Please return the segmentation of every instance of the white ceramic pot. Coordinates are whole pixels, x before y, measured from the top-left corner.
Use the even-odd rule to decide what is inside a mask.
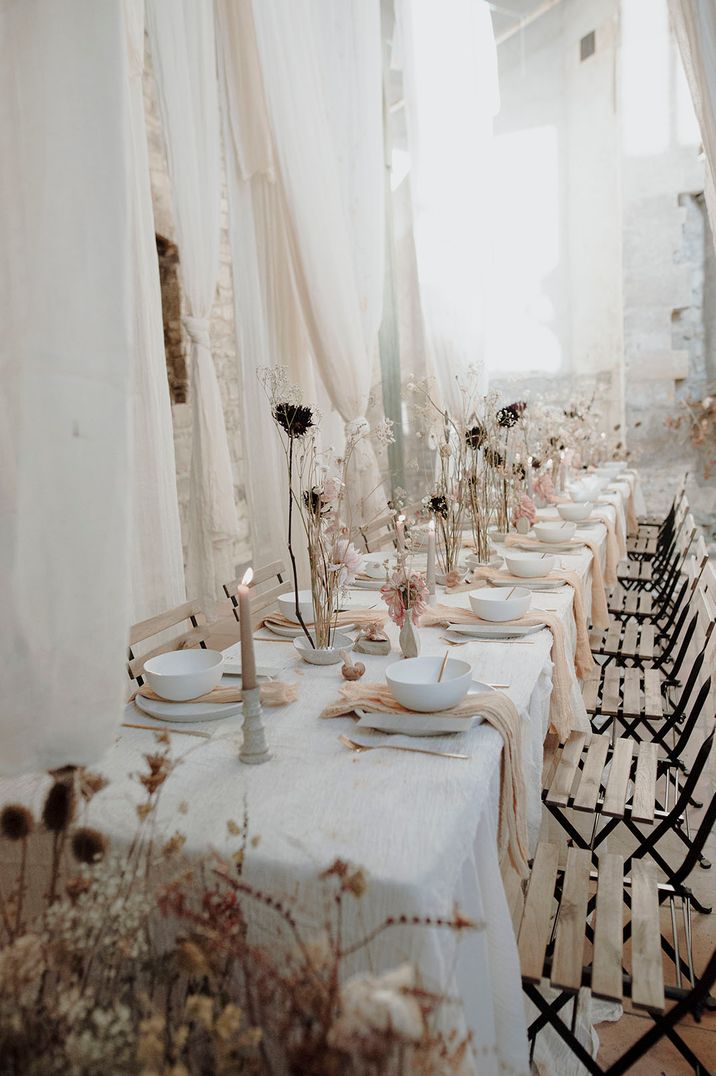
[[[576,530],[576,523],[571,522],[553,523],[552,522],[535,523],[534,530],[535,534],[541,542],[553,544],[570,541]]]
[[[472,681],[472,666],[465,661],[454,659],[448,659],[441,681],[437,681],[443,658],[425,656],[401,660],[389,666],[385,673],[387,683],[392,693],[399,703],[408,709],[420,712],[430,712],[448,709],[460,703],[467,693]]]
[[[468,596],[472,610],[481,619],[491,622],[501,622],[519,618],[529,609],[531,602],[531,592],[524,588],[517,586],[513,588],[492,588],[486,587],[470,592]]]
[[[589,518],[593,509],[593,503],[589,501],[581,501],[557,505],[558,513],[563,520],[573,522],[580,522]]]
[[[554,555],[542,555],[535,553],[506,552],[504,556],[505,564],[512,575],[524,578],[534,578],[546,575],[556,567],[557,559]]]
[[[340,651],[353,649],[354,641],[349,635],[335,632],[332,637],[332,645],[328,648],[322,648],[312,647],[307,638],[303,633],[293,640],[293,645],[300,655],[306,662],[316,665],[329,665],[336,664],[342,660]]]
[[[189,701],[208,693],[219,684],[222,678],[224,659],[223,654],[217,651],[205,649],[187,649],[164,653],[151,658],[144,665],[142,676],[152,691],[165,700],[177,702]]]

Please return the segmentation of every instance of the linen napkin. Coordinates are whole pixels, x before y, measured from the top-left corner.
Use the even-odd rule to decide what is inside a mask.
[[[566,633],[558,614],[551,611],[530,610],[519,619],[499,622],[499,627],[520,626],[532,626],[545,623],[552,634],[551,658],[553,665],[553,681],[550,705],[550,718],[552,728],[562,737],[566,738],[575,726],[573,722],[573,713],[570,699],[572,684],[570,677]],[[446,627],[450,624],[481,624],[485,623],[469,609],[444,605],[437,605],[428,609],[421,617],[421,626],[439,626]]]
[[[527,581],[532,585],[549,582],[563,581],[574,590],[572,608],[576,632],[575,668],[578,678],[584,679],[594,672],[596,665],[590,647],[588,626],[585,608],[583,587],[581,578],[577,572],[563,569],[553,571],[542,577],[531,578]],[[481,566],[474,570],[472,576],[473,582],[453,589],[450,592],[474,589],[474,581],[484,580],[492,583],[505,579],[505,573],[493,568]],[[507,577],[517,586],[523,584],[525,580],[507,573]]]
[[[522,749],[522,732],[519,714],[513,702],[502,692],[484,692],[470,697],[446,712],[453,715],[463,713],[468,716],[478,713],[502,735],[501,772],[498,835],[498,848],[501,864],[506,858],[521,879],[528,875],[528,849],[526,815],[526,793],[523,774]],[[356,708],[389,713],[410,713],[395,700],[386,684],[378,683],[355,683],[344,684],[340,690],[341,698],[324,709],[321,716],[329,718],[351,714]]]
[[[275,707],[289,704],[298,698],[298,685],[277,681],[272,681],[259,684],[261,701],[264,705]],[[243,696],[240,688],[232,686],[220,686],[205,694],[186,701],[195,703],[199,702],[232,703],[242,701]],[[138,695],[154,701],[170,701],[156,694],[148,685],[144,684],[130,696],[130,702]]]
[[[607,530],[606,547],[606,557],[604,579],[606,585],[613,588],[617,583],[617,570],[619,562],[626,554],[626,550],[621,553],[616,530],[616,524],[606,512],[595,512],[592,517],[603,524]],[[618,508],[615,512],[616,520],[620,519]]]
[[[340,611],[331,620],[332,626],[339,627],[350,626],[354,624],[363,625],[376,622],[381,624],[386,620],[387,610],[362,608]],[[300,625],[295,621],[290,619],[279,613],[269,613],[262,621],[259,627],[263,627],[272,624],[282,627],[300,629]],[[313,622],[306,621],[306,627],[310,630],[314,626]]]
[[[608,606],[599,552],[599,545],[596,540],[585,537],[580,537],[579,542],[587,546],[592,551],[592,587],[591,620],[593,626],[600,630],[606,630],[609,626],[609,619]],[[505,544],[510,546],[519,544],[545,553],[545,544],[535,539],[510,534],[506,537]]]

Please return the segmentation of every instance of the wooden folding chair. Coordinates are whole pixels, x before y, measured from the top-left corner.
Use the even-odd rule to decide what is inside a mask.
[[[130,628],[128,659],[128,671],[130,679],[140,687],[143,683],[142,672],[145,663],[149,658],[168,651],[195,647],[206,648],[206,639],[210,633],[207,618],[197,601],[189,601],[170,610],[147,619]],[[152,647],[150,641],[161,637],[161,641]],[[167,635],[173,629],[179,629],[178,634]],[[148,650],[142,644],[149,644]]]
[[[707,1064],[700,1060],[677,1032],[678,1023],[690,1013],[698,1020],[708,1004],[709,992],[716,978],[716,952],[712,956],[703,972],[687,989],[677,975],[675,985],[666,984],[660,944],[661,936],[659,908],[664,896],[653,862],[637,861],[629,868],[622,856],[609,852],[600,858],[598,871],[593,871],[589,852],[578,848],[569,848],[565,870],[559,867],[559,847],[543,842],[537,848],[518,930],[518,942],[524,992],[539,1012],[527,1031],[533,1052],[537,1034],[549,1024],[592,1076],[620,1076],[646,1054],[662,1037],[668,1037],[698,1074],[707,1075]],[[629,997],[633,1007],[648,1013],[653,1023],[617,1061],[604,1070],[575,1034],[579,1003],[584,1000],[584,989],[595,996],[620,1003]],[[545,996],[540,987],[545,983],[559,992],[553,1000]],[[624,927],[624,894],[628,891],[629,922]],[[566,1021],[562,1012],[571,1001],[573,1005],[573,1018]],[[590,922],[590,910],[594,915],[594,928]],[[629,943],[630,953],[625,953],[625,943]]]
[[[274,561],[256,570],[249,585],[251,592],[251,611],[252,621],[255,625],[274,607],[280,595],[290,592],[293,588],[293,583],[288,577],[284,564],[280,561]],[[235,620],[239,621],[239,602],[237,590],[242,580],[238,577],[230,582],[223,585],[223,590],[230,601]]]

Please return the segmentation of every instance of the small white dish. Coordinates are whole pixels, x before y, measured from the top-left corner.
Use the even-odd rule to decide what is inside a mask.
[[[278,596],[278,607],[281,614],[293,622],[300,625],[299,619],[296,613],[296,602],[295,593],[292,591]],[[311,590],[300,590],[298,593],[298,606],[301,616],[306,624],[313,624],[314,616],[312,594]]]
[[[605,484],[600,480],[593,477],[589,477],[578,481],[568,486],[567,491],[573,502],[595,501]]]
[[[507,591],[502,588],[492,588],[486,587],[470,592],[468,596],[472,610],[480,618],[490,622],[499,623],[504,621],[518,619],[529,609],[531,602],[531,592],[527,589],[516,585],[512,591]]]
[[[294,647],[305,661],[311,664],[322,666],[336,664],[342,660],[341,655],[342,650],[352,650],[354,641],[351,637],[343,633],[335,632],[332,637],[332,646],[324,649],[312,647],[304,633],[294,638]]]
[[[546,543],[567,543],[572,539],[576,530],[576,524],[572,522],[551,523],[543,522],[534,524],[534,532],[539,541]]]
[[[472,666],[466,661],[450,658],[446,663],[442,678],[438,683],[438,677],[443,660],[440,656],[426,656],[399,660],[385,669],[385,678],[391,692],[400,704],[410,710],[425,713],[431,713],[448,709],[458,704],[465,697],[472,682]]]
[[[572,522],[582,522],[590,517],[593,507],[593,502],[587,501],[581,502],[576,502],[561,504],[557,506],[558,513],[562,520]]]
[[[460,716],[440,711],[434,713],[426,712],[403,714],[396,714],[381,712],[365,712],[357,709],[359,719],[357,727],[363,729],[373,729],[381,732],[416,737],[431,736],[431,737],[465,732],[477,724],[482,723],[483,717],[477,712],[470,716]],[[478,681],[473,681],[466,698],[472,694],[493,693],[494,689],[488,685]]]
[[[534,553],[511,552],[503,553],[505,563],[510,573],[514,576],[527,579],[548,575],[557,565],[557,558],[553,555]]]
[[[148,685],[161,699],[173,702],[183,702],[195,699],[209,692],[218,685],[222,678],[224,658],[222,653],[212,650],[198,648],[166,652],[151,658],[146,662],[142,671],[143,678]]]
[[[385,580],[386,574],[392,572],[395,567],[395,555],[388,551],[370,553],[364,554],[363,561],[363,572],[372,579],[379,580]]]
[[[490,623],[486,622],[482,624],[459,624],[451,623],[445,633],[445,638],[452,642],[464,642],[468,639],[481,640],[503,640],[518,639],[539,632],[545,627],[544,623],[533,625],[514,625],[504,626],[498,623]]]

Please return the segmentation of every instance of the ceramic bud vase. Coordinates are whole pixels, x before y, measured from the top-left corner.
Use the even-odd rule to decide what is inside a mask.
[[[401,651],[403,657],[408,658],[417,657],[420,649],[419,636],[409,614],[408,614],[400,631],[399,638],[399,643]]]

